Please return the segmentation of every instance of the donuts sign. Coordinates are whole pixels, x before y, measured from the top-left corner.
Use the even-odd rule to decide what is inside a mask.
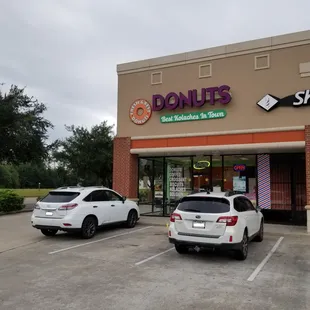
[[[150,118],[152,113],[152,109],[150,104],[147,100],[141,99],[137,99],[139,100],[134,101],[130,107],[129,114],[131,120],[134,124],[138,125],[142,125],[146,123]]]

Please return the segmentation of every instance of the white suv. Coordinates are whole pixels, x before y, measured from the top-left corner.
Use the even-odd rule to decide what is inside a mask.
[[[35,206],[31,219],[32,226],[40,230],[45,236],[54,236],[60,230],[62,231],[81,232],[83,238],[92,238],[96,233],[98,227],[109,224],[125,222],[129,228],[133,228],[136,224],[140,217],[140,213],[138,205],[133,201],[127,199],[116,192],[110,189],[102,187],[63,187],[50,191],[49,194],[39,201]]]
[[[202,248],[221,248],[234,251],[237,259],[242,260],[246,259],[248,252],[248,244],[251,240],[262,241],[264,232],[264,220],[259,208],[255,208],[249,199],[243,195],[232,192],[218,193],[201,192],[193,195],[189,195],[181,199],[176,210],[170,215],[170,225],[168,234],[170,243],[175,244],[176,251],[181,254],[188,252],[189,248],[193,248],[198,251]]]

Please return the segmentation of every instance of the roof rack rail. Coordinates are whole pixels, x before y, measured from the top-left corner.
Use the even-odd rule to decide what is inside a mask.
[[[80,186],[78,185],[76,186],[64,186],[56,188],[58,189],[62,189],[77,188],[81,188],[84,186]]]
[[[77,186],[64,186],[56,188],[59,190],[64,189],[79,189],[83,190],[89,188],[108,188],[102,185],[85,186],[79,185],[75,185]]]
[[[225,193],[225,197],[230,197],[234,195],[243,194],[242,192],[238,191],[228,190],[230,191],[226,191]]]
[[[85,186],[85,188],[107,188],[105,186],[101,185],[94,185],[90,186]]]

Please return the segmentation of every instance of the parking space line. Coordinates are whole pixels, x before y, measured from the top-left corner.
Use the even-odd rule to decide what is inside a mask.
[[[154,226],[148,226],[143,228],[134,230],[128,232],[115,235],[104,238],[97,240],[96,240],[89,242],[80,244],[66,248],[65,248],[58,250],[53,251],[48,253],[49,255],[54,254],[77,248],[80,247],[92,244],[103,241],[130,234],[148,229]]]
[[[257,267],[247,280],[248,281],[253,282],[256,277],[273,254],[277,249],[281,243],[284,238],[283,236],[278,239],[278,240],[271,250],[264,259]]]
[[[157,257],[166,253],[174,249],[174,248],[174,247],[167,250],[152,256],[143,260],[134,264],[137,266],[140,265]]]

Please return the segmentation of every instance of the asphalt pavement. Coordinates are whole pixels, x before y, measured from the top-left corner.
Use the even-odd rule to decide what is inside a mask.
[[[25,310],[42,309],[47,310],[70,309],[144,310],[171,309],[175,310],[204,309],[248,309],[310,310],[310,236],[297,232],[284,235],[268,232],[263,243],[251,243],[249,250],[249,255],[246,261],[236,261],[227,253],[204,252],[179,255],[167,241],[167,228],[163,225],[152,225],[143,220],[133,229],[127,229],[118,226],[103,230],[91,240],[82,240],[77,236],[61,233],[52,238],[43,236],[41,232],[31,227],[30,220],[31,212],[0,217],[0,310]]]

